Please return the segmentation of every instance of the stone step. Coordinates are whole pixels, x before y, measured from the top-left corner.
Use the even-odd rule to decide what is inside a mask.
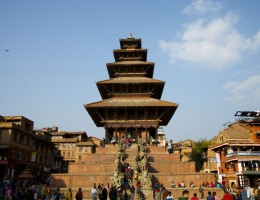
[[[148,165],[148,172],[153,173],[182,173],[191,172],[195,172],[195,163],[193,162],[176,162],[172,163],[162,162],[148,162],[147,167]]]
[[[172,182],[173,180],[175,184],[179,183],[183,181],[187,187],[190,183],[192,181],[196,187],[200,186],[201,185],[207,181],[210,182],[215,182],[215,175],[212,173],[207,173],[191,172],[187,172],[185,173],[149,173],[149,174],[151,177],[154,184],[156,182],[163,183],[165,187],[170,187],[171,180]]]

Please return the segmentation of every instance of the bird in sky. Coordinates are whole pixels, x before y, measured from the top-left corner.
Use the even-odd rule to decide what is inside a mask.
[[[9,50],[7,49],[4,51],[9,52]]]

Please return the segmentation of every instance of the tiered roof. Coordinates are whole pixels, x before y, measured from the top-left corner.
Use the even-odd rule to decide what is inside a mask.
[[[109,124],[120,124],[124,126],[127,124],[138,126],[149,123],[154,124],[151,126],[158,126],[167,125],[178,106],[177,104],[160,100],[163,90],[165,82],[160,80],[153,79],[154,63],[152,62],[147,62],[147,49],[142,49],[141,39],[136,39],[131,36],[126,39],[120,39],[120,45],[121,49],[117,49],[113,51],[115,60],[113,63],[107,63],[107,68],[110,79],[97,82],[97,86],[103,100],[85,105],[86,110],[87,110],[95,123],[99,127],[105,127]]]

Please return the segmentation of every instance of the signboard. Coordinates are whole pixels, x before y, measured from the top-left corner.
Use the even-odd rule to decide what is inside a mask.
[[[217,162],[217,159],[215,158],[210,158],[210,162]]]

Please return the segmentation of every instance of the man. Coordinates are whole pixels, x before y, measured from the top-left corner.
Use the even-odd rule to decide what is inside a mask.
[[[223,200],[233,200],[233,197],[229,194],[227,190],[224,190],[224,195],[222,199]]]
[[[77,192],[75,198],[76,196],[76,200],[83,200],[83,194],[81,188],[79,188]],[[71,191],[70,190],[70,192],[71,192]],[[72,194],[71,193],[71,195],[72,195]]]
[[[97,200],[97,191],[95,183],[94,186],[91,191],[92,200]]]
[[[200,184],[199,191],[201,195],[201,199],[204,199],[204,190]]]
[[[115,186],[114,185],[110,188],[109,192],[109,196],[110,200],[117,200],[117,190]]]
[[[130,188],[131,196],[131,200],[134,200],[135,190],[135,188],[133,184],[132,185]]]
[[[183,190],[182,195],[182,196],[177,199],[179,200],[188,200],[189,198],[189,191],[188,190]]]
[[[213,194],[209,191],[208,190],[208,195],[207,200],[214,200],[214,197],[210,194]]]

